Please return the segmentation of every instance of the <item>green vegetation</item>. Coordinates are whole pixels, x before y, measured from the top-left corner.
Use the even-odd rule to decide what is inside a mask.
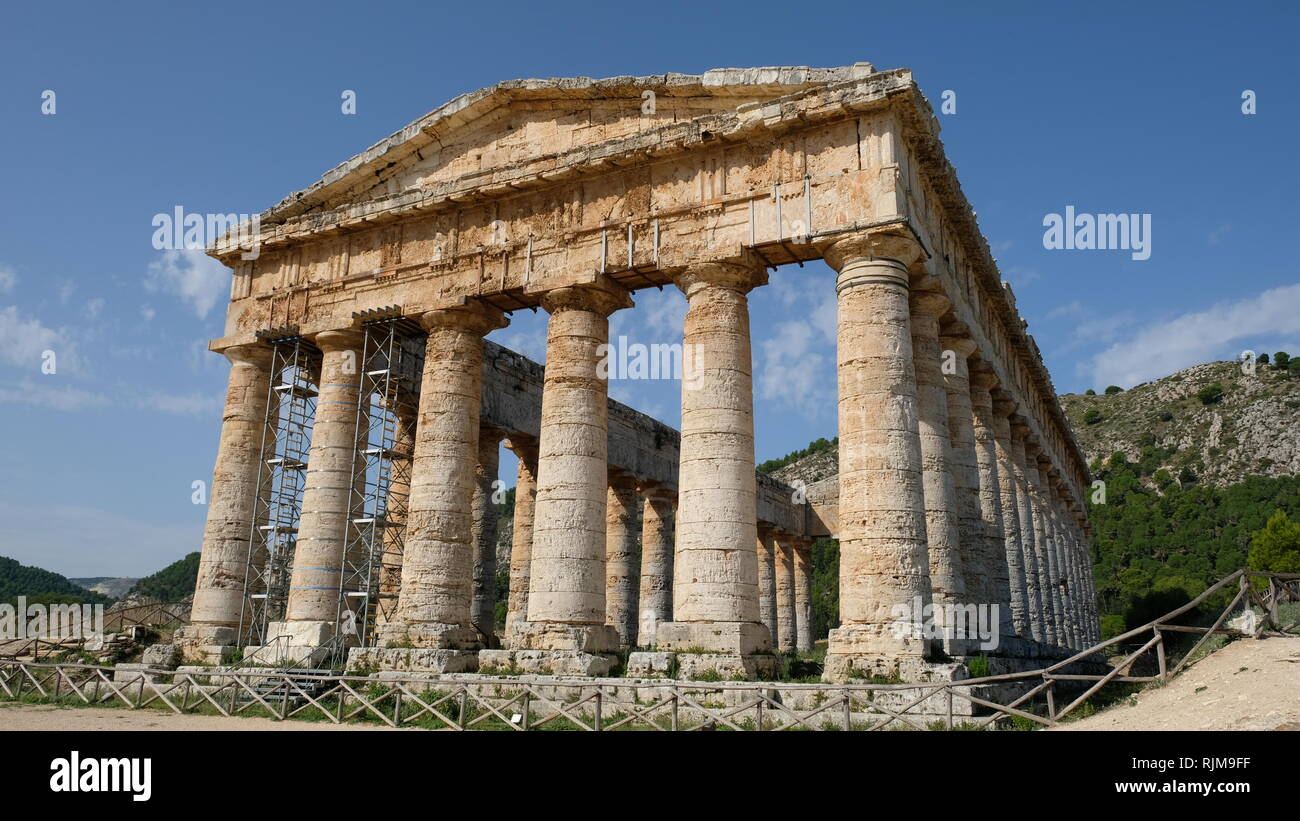
[[[140,579],[133,585],[128,595],[137,594],[165,602],[178,601],[190,596],[194,593],[199,564],[200,552],[193,552],[151,575]]]
[[[1111,385],[1106,388],[1104,392],[1107,396],[1119,393],[1123,391],[1123,388],[1115,385]]]
[[[1106,504],[1089,505],[1094,530],[1095,558],[1094,574],[1099,597],[1104,638],[1137,627],[1192,600],[1216,580],[1246,565],[1249,552],[1253,554],[1251,566],[1261,570],[1300,565],[1300,528],[1284,512],[1300,510],[1300,477],[1252,477],[1235,485],[1216,487],[1198,484],[1194,473],[1185,467],[1178,483],[1168,483],[1162,492],[1147,486],[1143,480],[1151,476],[1158,485],[1165,477],[1152,476],[1160,458],[1154,453],[1133,464],[1118,452],[1102,465],[1094,467],[1095,477],[1106,482]],[[1234,591],[1223,591],[1222,597],[1211,597],[1205,609],[1223,608]]]
[[[1084,413],[1083,420],[1085,424],[1090,425],[1100,423],[1104,418],[1100,411],[1095,408],[1091,408]]]
[[[807,448],[789,453],[780,458],[766,461],[757,466],[758,470],[765,473],[770,473],[795,462],[807,456],[833,449],[838,446],[838,437],[828,441],[824,437],[811,442]]]
[[[16,605],[18,596],[25,596],[28,604],[70,604],[74,603],[97,604],[112,604],[113,598],[90,591],[75,584],[62,575],[36,567],[23,565],[10,558],[0,557],[0,603]]]
[[[1198,390],[1196,395],[1198,400],[1204,405],[1208,405],[1217,403],[1223,398],[1225,391],[1223,387],[1220,383],[1216,382],[1205,386]]]

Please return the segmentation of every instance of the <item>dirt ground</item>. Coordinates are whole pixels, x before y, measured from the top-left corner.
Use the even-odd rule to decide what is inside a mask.
[[[1189,667],[1164,687],[1150,689],[1138,694],[1135,705],[1121,704],[1087,718],[1060,726],[1064,730],[1300,730],[1300,637],[1273,636],[1259,639],[1238,639]]]
[[[311,731],[328,730],[360,731],[391,728],[376,725],[348,724],[336,725],[331,723],[296,721],[278,722],[266,718],[250,717],[246,718],[188,714],[182,715],[150,709],[132,710],[111,708],[63,707],[47,705],[0,702],[0,731],[50,730],[57,731],[134,730],[184,731],[203,730],[266,730],[270,729]]]

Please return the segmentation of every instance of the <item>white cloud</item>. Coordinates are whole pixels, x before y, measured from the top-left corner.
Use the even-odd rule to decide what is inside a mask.
[[[106,302],[103,298],[94,298],[86,302],[84,308],[85,315],[90,319],[97,319],[102,313],[105,306]]]
[[[147,323],[151,322],[156,316],[156,310],[152,307],[146,304],[141,307],[141,315],[144,321]]]
[[[75,368],[76,360],[75,346],[67,337],[66,331],[48,328],[38,319],[21,316],[16,306],[0,307],[0,360],[35,373],[39,373],[43,362],[43,353],[47,350],[53,350],[57,356],[57,369]]]
[[[819,331],[812,322],[788,321],[777,325],[775,335],[761,342],[762,363],[757,372],[757,387],[760,397],[795,409],[811,420],[823,419],[834,412],[836,393],[832,353],[818,343]]]
[[[0,387],[0,404],[27,405],[61,411],[78,411],[98,407],[106,407],[112,404],[111,400],[105,395],[84,390],[58,381],[56,376],[45,376],[38,380],[26,379],[17,385]]]
[[[1300,333],[1300,284],[1272,289],[1244,299],[1219,303],[1204,311],[1186,313],[1170,320],[1152,323],[1093,357],[1090,363],[1093,384],[1129,386],[1153,379],[1209,360],[1233,358],[1239,354],[1243,341],[1269,335],[1277,336]]]
[[[196,316],[201,319],[205,318],[230,286],[230,270],[198,249],[165,250],[160,258],[150,263],[143,284],[148,291],[169,293],[177,296],[194,309]]]
[[[17,273],[13,268],[4,265],[0,265],[0,293],[7,293],[13,290],[18,281],[18,277]]]

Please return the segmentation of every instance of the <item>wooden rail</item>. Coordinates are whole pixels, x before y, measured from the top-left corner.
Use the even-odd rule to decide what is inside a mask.
[[[0,698],[17,701],[24,697],[93,705],[108,704],[135,709],[154,707],[185,713],[203,710],[226,716],[261,715],[277,720],[310,719],[335,723],[363,720],[394,727],[416,724],[442,730],[495,729],[521,731],[565,728],[592,731],[631,729],[678,731],[952,729],[960,723],[953,706],[958,698],[992,712],[969,718],[964,727],[987,728],[998,720],[1015,717],[1044,726],[1054,726],[1109,683],[1163,681],[1182,670],[1211,635],[1239,632],[1221,627],[1240,602],[1255,602],[1264,612],[1262,623],[1280,627],[1277,604],[1300,599],[1300,574],[1275,574],[1239,570],[1213,585],[1193,601],[1157,619],[1042,669],[949,682],[839,685],[657,680],[598,681],[561,679],[533,680],[493,676],[445,676],[438,679],[297,674],[279,670],[214,668],[209,672],[131,669],[132,681],[113,681],[114,668],[79,664],[48,664],[0,659]],[[1235,584],[1237,592],[1210,628],[1173,625],[1172,620],[1198,606],[1214,593]],[[1064,669],[1118,643],[1146,640],[1104,674],[1066,674]],[[1168,632],[1199,632],[1204,634],[1175,667],[1168,669],[1165,641]],[[1023,683],[1027,689],[1007,705],[974,694],[982,685]],[[813,709],[796,709],[778,699],[776,692],[814,691],[825,696]],[[1056,687],[1064,682],[1094,682],[1060,710],[1056,708]],[[1129,676],[1133,663],[1154,649],[1159,673],[1153,676]],[[1024,708],[1025,703],[1041,695],[1046,699],[1046,716]],[[631,690],[634,698],[611,701],[607,689]],[[920,706],[946,704],[945,714],[915,712]]]

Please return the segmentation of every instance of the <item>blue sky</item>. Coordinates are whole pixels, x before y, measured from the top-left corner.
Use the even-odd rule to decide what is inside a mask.
[[[205,343],[220,334],[228,285],[226,270],[201,258],[153,250],[151,218],[179,206],[190,212],[257,213],[372,143],[458,94],[511,78],[697,72],[722,66],[852,64],[910,68],[936,109],[945,90],[956,92],[957,113],[940,115],[946,149],[1061,392],[1131,384],[1244,350],[1300,350],[1300,282],[1295,247],[1298,13],[1292,4],[1128,3],[731,3],[578,4],[273,3],[247,14],[202,3],[12,4],[0,17],[0,449],[0,554],[72,575],[142,575],[200,546],[205,507],[191,503],[192,482],[211,479],[227,366]],[[832,279],[828,268],[782,268],[752,299],[758,460],[777,456],[835,432]],[[1043,217],[1072,205],[1080,212],[1151,214],[1151,258],[1139,262],[1123,251],[1046,250]],[[615,315],[613,330],[635,341],[673,341],[685,306],[679,294],[644,291],[635,311]],[[677,425],[676,382],[613,382],[615,397]],[[492,338],[541,358],[545,315],[519,315]],[[357,115],[340,115],[340,93],[357,91]],[[57,374],[42,374],[40,354],[57,351]],[[56,92],[56,114],[41,114],[42,91]],[[1257,114],[1243,115],[1241,94],[1256,93]],[[505,459],[501,476],[513,484],[513,463]]]

